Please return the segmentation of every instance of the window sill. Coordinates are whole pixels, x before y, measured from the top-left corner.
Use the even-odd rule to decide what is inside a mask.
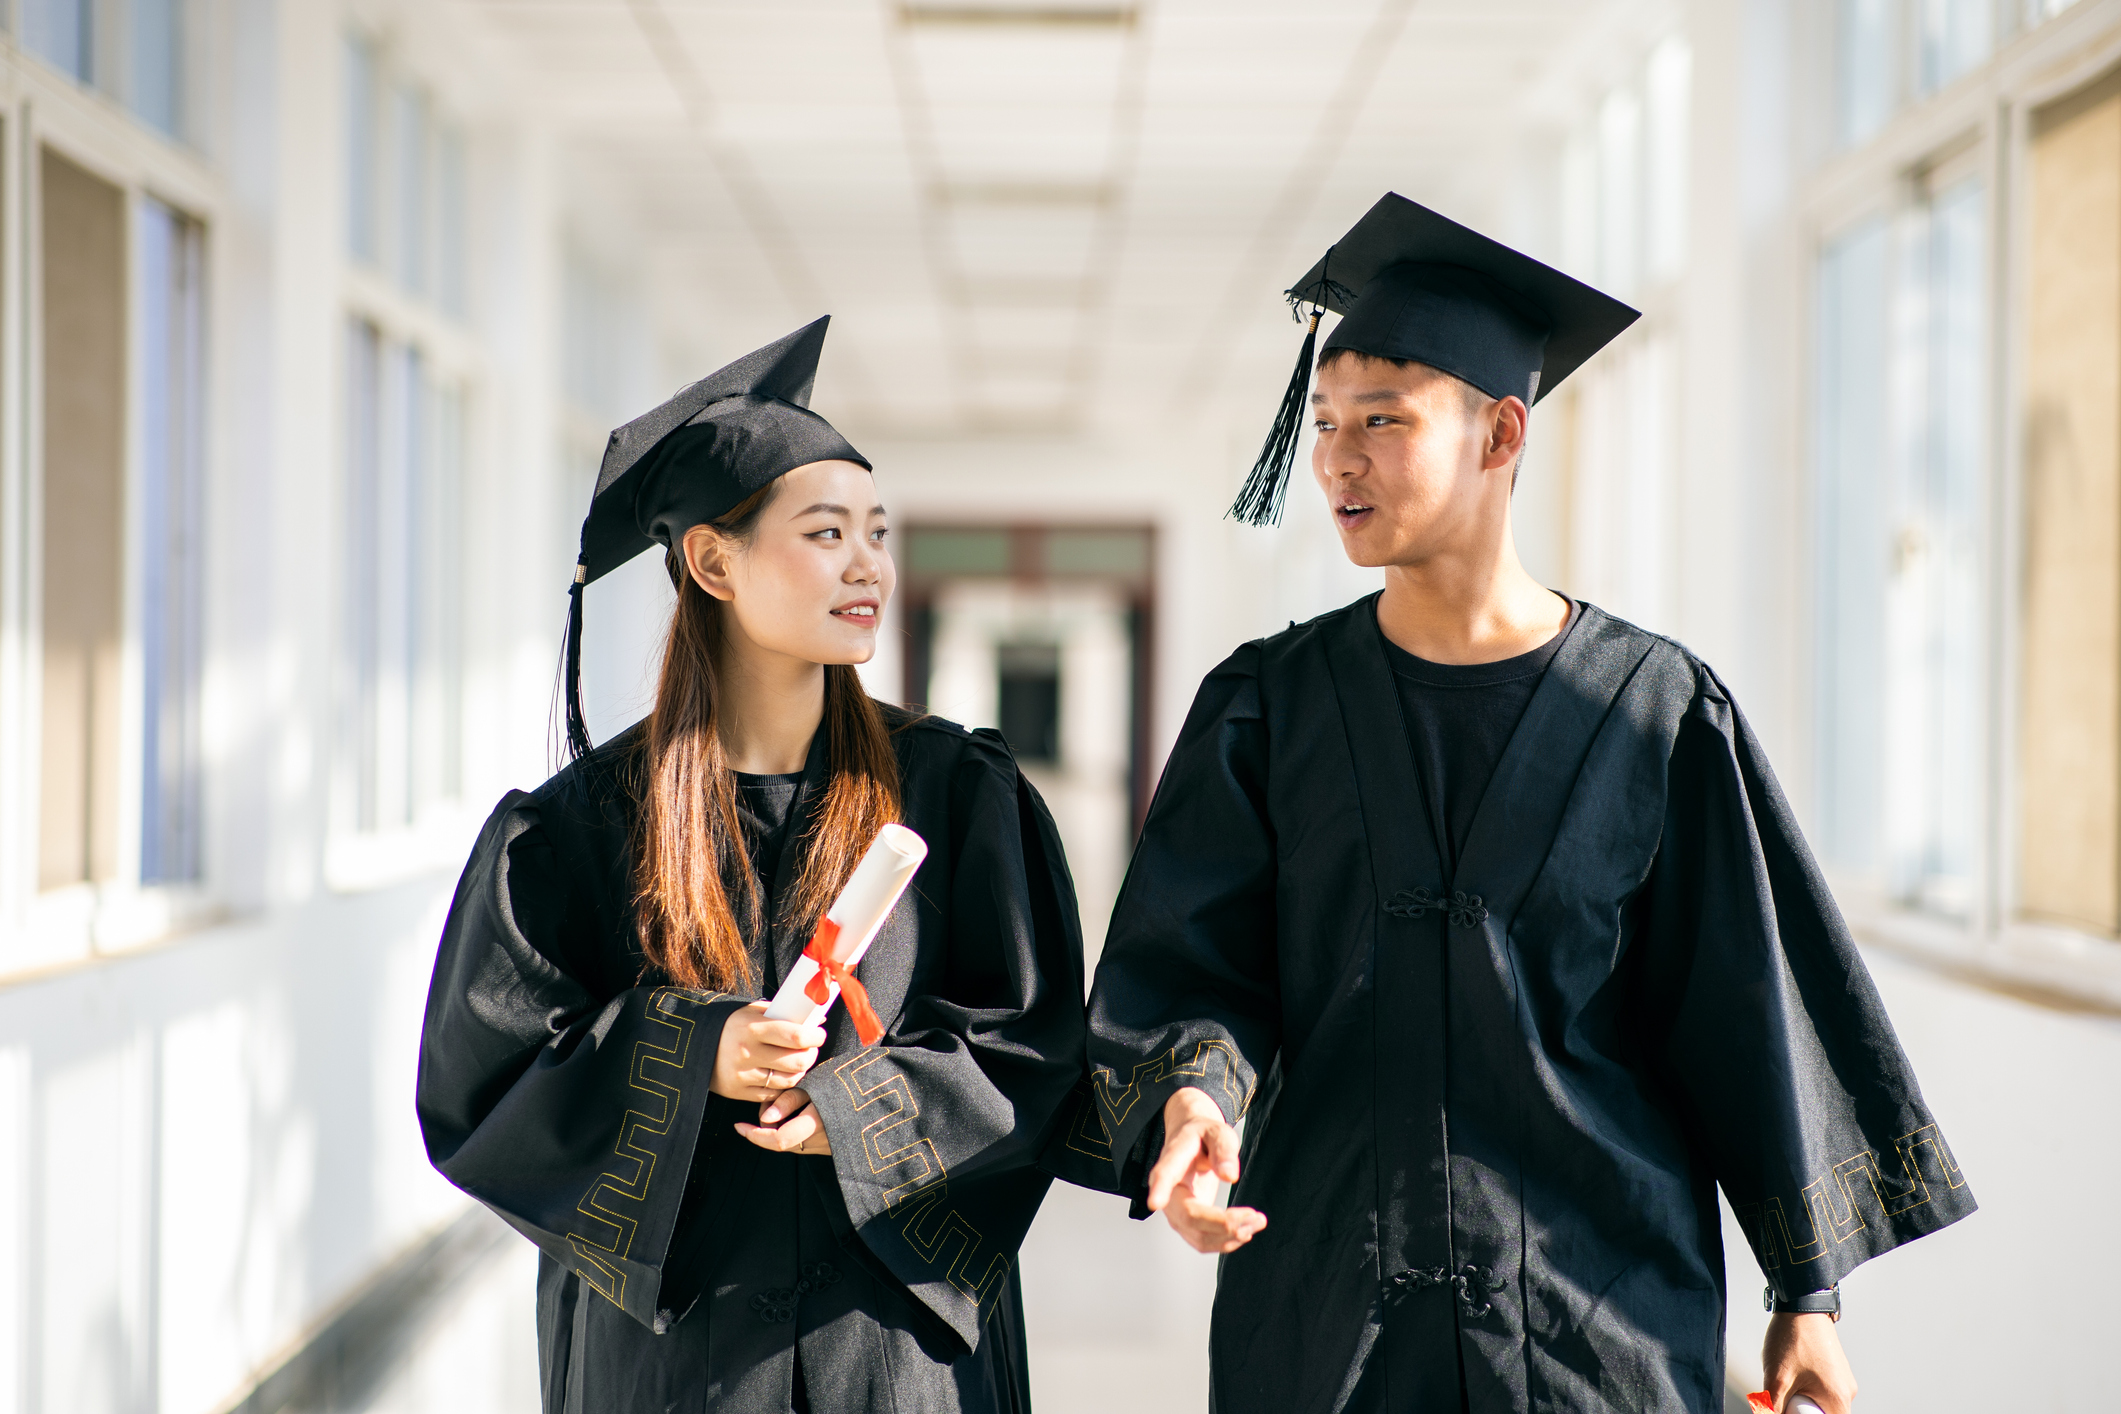
[[[27,906],[21,926],[0,958],[0,986],[109,958],[141,951],[227,919],[227,909],[204,890],[187,886],[131,886],[81,884],[42,892]]]
[[[1900,909],[1850,907],[1848,920],[1860,943],[1974,986],[2059,1011],[2121,1016],[2121,943],[2074,929],[2016,921],[1991,934],[1964,924]]]
[[[461,805],[437,807],[417,825],[368,833],[347,832],[333,836],[326,845],[324,871],[327,888],[340,893],[366,892],[443,870],[460,868],[483,819]]]

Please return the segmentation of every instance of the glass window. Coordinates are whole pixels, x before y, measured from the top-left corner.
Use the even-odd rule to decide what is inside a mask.
[[[379,157],[377,139],[377,98],[376,57],[372,46],[358,37],[349,37],[346,42],[343,80],[345,85],[346,233],[348,253],[357,260],[374,264],[378,257],[379,215]]]
[[[379,765],[374,747],[381,708],[378,688],[384,653],[385,626],[379,604],[382,576],[382,340],[376,325],[357,318],[348,325],[345,379],[346,433],[345,470],[346,562],[340,733],[346,774],[339,791],[347,822],[364,832],[376,828]]]
[[[1918,201],[1892,224],[1868,223],[1828,248],[1820,261],[1817,449],[1820,838],[1823,854],[1842,867],[1868,875],[1903,903],[1954,916],[1970,907],[1980,789],[1981,643],[1980,497],[1984,462],[1986,286],[1983,189],[1970,179]]]
[[[1019,760],[1039,764],[1057,764],[1061,754],[1061,656],[1058,644],[1050,642],[1004,642],[997,647],[998,687],[998,726]]]
[[[346,382],[346,598],[343,615],[339,822],[361,833],[416,824],[430,805],[457,798],[461,783],[461,593],[456,561],[461,543],[464,420],[461,391],[434,378],[429,361],[417,347],[390,340],[370,321],[349,321]]]
[[[1843,146],[1859,143],[1883,127],[1896,106],[1898,71],[1894,61],[1898,31],[1897,0],[1838,0],[1835,43],[1838,93],[1837,132]]]
[[[393,88],[391,100],[393,141],[394,263],[399,284],[408,292],[419,296],[430,292],[430,212],[429,110],[425,95],[416,88],[401,86]]]
[[[1815,449],[1818,583],[1817,664],[1819,847],[1826,858],[1848,871],[1869,875],[1876,867],[1883,736],[1882,619],[1886,581],[1884,481],[1887,442],[1884,434],[1886,306],[1884,295],[1889,245],[1885,221],[1866,222],[1828,247],[1820,259],[1818,282]]]
[[[1917,0],[1919,6],[1921,87],[1925,94],[1941,88],[1985,59],[1993,46],[1993,0]]]
[[[130,78],[130,106],[141,118],[172,137],[184,137],[186,13],[186,0],[131,0],[131,42],[128,67]]]
[[[42,437],[42,599],[40,889],[112,881],[119,869],[124,660],[125,420],[111,414],[126,403],[127,328],[126,199],[123,192],[46,148],[40,162]]]
[[[152,199],[142,201],[139,220],[143,538],[141,651],[143,694],[141,879],[145,882],[188,882],[201,877],[199,700],[202,620],[201,396],[202,350],[202,237],[199,225]]]
[[[465,144],[461,131],[451,124],[437,124],[435,148],[436,255],[435,272],[437,302],[444,312],[461,318],[466,312],[465,230],[466,174]]]
[[[424,384],[414,478],[409,491],[412,587],[410,655],[414,677],[410,763],[412,808],[416,817],[429,806],[459,798],[462,781],[462,618],[459,561],[462,542],[465,439],[464,397],[455,384]]]
[[[2021,535],[2016,591],[2019,620],[2016,708],[2016,908],[2022,916],[2113,937],[2121,931],[2121,75],[2109,75],[2034,114],[2026,168],[2024,341]]]
[[[1985,319],[1984,193],[1978,181],[1968,179],[1915,208],[1902,220],[1902,258],[1893,342],[1896,447],[1886,624],[1887,815],[1888,881],[1897,897],[1941,912],[1962,914],[1970,903],[1979,792],[1981,679],[1980,492],[1984,431]]]
[[[97,7],[93,0],[22,0],[23,41],[31,51],[65,73],[84,83],[91,81],[95,37],[94,22]]]

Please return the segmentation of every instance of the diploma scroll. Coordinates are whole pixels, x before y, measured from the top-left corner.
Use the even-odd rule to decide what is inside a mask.
[[[861,959],[928,852],[920,835],[896,823],[884,826],[817,927],[816,932],[769,1005],[766,1018],[820,1026],[835,999],[845,993],[849,1011],[864,1045],[875,1044],[883,1029],[868,1002],[866,991],[850,971]]]

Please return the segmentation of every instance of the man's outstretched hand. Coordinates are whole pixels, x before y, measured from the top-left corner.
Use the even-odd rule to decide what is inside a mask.
[[[1164,1108],[1165,1138],[1161,1156],[1150,1173],[1146,1203],[1149,1210],[1163,1213],[1171,1227],[1198,1252],[1222,1254],[1237,1250],[1268,1224],[1266,1216],[1251,1208],[1224,1208],[1215,1203],[1218,1182],[1235,1182],[1239,1175],[1237,1134],[1212,1099],[1196,1087],[1183,1088],[1171,1096]]]
[[[1825,1314],[1778,1313],[1771,1317],[1763,1346],[1765,1382],[1775,1410],[1786,1411],[1793,1396],[1801,1394],[1816,1402],[1826,1414],[1851,1414],[1857,1386],[1831,1317]]]

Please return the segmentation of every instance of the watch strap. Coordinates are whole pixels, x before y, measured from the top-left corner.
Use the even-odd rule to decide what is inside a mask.
[[[1838,1319],[1843,1309],[1838,1284],[1827,1289],[1786,1297],[1778,1295],[1771,1285],[1764,1292],[1764,1308],[1775,1314],[1828,1314]]]

